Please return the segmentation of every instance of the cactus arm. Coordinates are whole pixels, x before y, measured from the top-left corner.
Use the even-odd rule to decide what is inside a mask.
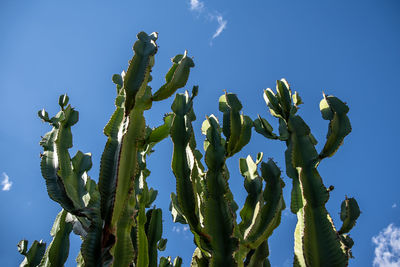
[[[128,266],[133,260],[134,256],[133,251],[133,247],[131,239],[131,229],[133,225],[134,205],[135,205],[134,196],[129,199],[129,200],[122,213],[117,226],[116,237],[117,241],[114,246],[111,250],[111,254],[113,255],[113,267],[119,267]]]
[[[46,248],[46,244],[41,241],[37,241],[35,240],[28,251],[25,250],[27,250],[28,242],[27,240],[21,240],[18,244],[18,249],[20,253],[21,254],[25,256],[25,257],[21,264],[20,263],[20,267],[35,267],[39,265],[45,253]]]
[[[116,191],[111,225],[114,226],[119,218],[129,195],[129,191],[133,188],[133,179],[138,171],[137,160],[137,154],[140,144],[145,140],[145,120],[143,114],[146,109],[150,108],[149,104],[151,95],[150,89],[147,85],[147,81],[149,73],[148,69],[144,83],[140,89],[136,94],[135,106],[133,107],[128,116],[124,118],[120,134],[122,135],[121,146],[117,168]],[[124,81],[127,79],[126,76]],[[127,95],[126,102],[128,97]]]
[[[171,261],[171,257],[162,257],[160,258],[160,262],[159,267],[181,267],[182,263],[182,259],[178,256],[174,259],[173,264]]]
[[[191,123],[195,118],[192,108],[192,100],[196,95],[197,87],[194,87],[191,98],[187,92],[184,94],[177,94],[171,108],[174,112],[174,116],[171,128],[170,135],[174,145],[173,150],[173,156],[171,166],[176,179],[177,203],[172,198],[171,211],[178,212],[176,219],[187,222],[193,234],[196,245],[201,249],[202,253],[209,254],[207,251],[209,246],[209,236],[204,232],[203,225],[199,223],[202,221],[201,209],[202,203],[197,203],[202,200],[197,197],[205,193],[196,192],[198,186],[202,191],[198,168],[202,165],[198,162],[195,147],[194,136]]]
[[[223,114],[223,126],[222,131],[226,138],[226,142],[227,146],[226,148],[227,158],[238,152],[250,141],[251,135],[251,130],[253,126],[253,122],[248,116],[240,115],[240,110],[242,109],[242,105],[236,95],[231,93],[226,93],[220,97],[219,102],[219,109]]]
[[[208,195],[205,206],[205,225],[207,232],[211,237],[212,256],[210,262],[210,266],[236,266],[233,256],[234,251],[238,245],[237,239],[233,237],[234,222],[233,213],[230,209],[229,201],[227,199],[229,189],[228,188],[227,180],[224,166],[225,162],[225,150],[220,128],[217,119],[213,116],[209,116],[203,124],[202,129],[203,133],[205,133],[207,138],[205,142],[206,151],[205,156],[205,161],[208,167],[206,178],[208,191]]]
[[[157,143],[161,141],[169,136],[170,130],[172,123],[173,118],[173,114],[168,114],[164,116],[163,121],[164,119],[164,124],[163,124],[156,128],[152,130],[152,131],[149,137],[148,138],[148,143]]]
[[[181,267],[182,265],[182,257],[181,259],[178,255],[174,260],[173,266],[176,267]]]
[[[178,200],[176,195],[172,192],[170,197],[171,199],[169,210],[171,211],[173,222],[178,222],[182,224],[188,224],[187,220],[186,220],[182,210],[179,205]]]
[[[254,122],[255,131],[260,134],[261,134],[267,138],[272,139],[277,139],[278,137],[273,133],[273,129],[271,125],[268,122],[268,121],[258,115],[258,117]]]
[[[189,77],[190,69],[195,66],[193,60],[187,56],[187,50],[183,55],[179,55],[175,56],[172,60],[173,64],[167,74],[165,78],[167,82],[153,95],[152,100],[155,101],[159,101],[165,99],[169,97],[180,88],[185,86]]]
[[[341,207],[340,217],[343,223],[342,226],[338,232],[338,233],[343,235],[344,234],[348,233],[355,225],[357,220],[361,213],[357,202],[354,198],[349,198],[345,197],[347,198],[342,202]]]
[[[234,154],[234,150],[240,138],[241,128],[241,122],[240,111],[242,108],[242,106],[236,95],[231,93],[226,93],[220,97],[219,102],[219,110],[224,113],[223,128],[223,132],[226,138],[227,144],[227,155],[230,156]]]
[[[196,248],[192,256],[191,267],[207,267],[209,266],[209,262],[208,258],[204,257],[204,256],[199,248]]]
[[[233,151],[233,153],[236,153],[240,151],[244,146],[248,144],[251,138],[251,132],[254,124],[251,118],[247,116],[243,115],[240,115],[241,125],[241,129],[239,139]]]
[[[171,257],[161,257],[160,260],[159,267],[173,267],[172,263],[171,262]]]
[[[269,253],[268,243],[266,240],[260,244],[253,252],[249,260],[248,264],[244,265],[247,267],[269,267],[271,266],[268,259]]]
[[[149,267],[157,267],[158,254],[157,249],[157,244],[160,239],[161,241],[162,231],[162,210],[160,209],[154,209],[156,208],[149,210],[147,213],[147,219],[146,232],[148,241],[149,263]]]
[[[123,88],[125,92],[126,96],[125,105],[125,115],[128,115],[131,110],[135,105],[136,94],[138,93],[143,84],[147,84],[147,81],[152,64],[154,64],[154,56],[157,51],[157,45],[155,42],[157,39],[158,33],[153,33],[149,35],[141,31],[137,36],[138,39],[133,46],[134,54],[124,78]]]
[[[191,124],[190,119],[187,115],[192,107],[192,103],[187,92],[184,94],[177,94],[172,105],[172,109],[174,113],[174,117],[171,128],[171,138],[174,145],[172,163],[172,169],[176,179],[176,188],[178,203],[180,208],[191,228],[195,231],[199,231],[199,220],[195,213],[196,207],[196,202],[194,196],[194,189],[190,178],[191,172],[191,168],[193,165],[193,155],[189,147],[189,140],[191,136],[192,127]]]
[[[352,130],[349,118],[346,114],[348,113],[349,109],[346,104],[337,98],[333,96],[326,96],[324,93],[324,97],[320,103],[320,108],[322,116],[325,120],[330,120],[328,131],[326,144],[325,145],[319,156],[322,159],[326,157],[330,157],[334,155],[342,143],[344,139]]]
[[[264,92],[263,96],[266,103],[269,108],[271,115],[275,117],[284,119],[283,112],[278,99],[271,89],[269,88],[267,88]]]
[[[267,183],[263,193],[263,199],[256,207],[256,211],[253,216],[251,225],[244,231],[244,244],[254,249],[261,245],[272,233],[275,228],[280,224],[281,214],[282,210],[285,209],[285,204],[283,200],[282,189],[285,185],[280,177],[280,170],[271,159],[266,163],[261,163],[262,177]]]
[[[280,105],[282,110],[282,113],[285,119],[287,120],[290,115],[292,107],[291,91],[288,82],[284,79],[280,79],[282,80],[277,80],[277,85],[276,87],[277,91],[277,95],[276,95],[279,100]]]
[[[63,209],[57,216],[54,223],[50,233],[53,238],[52,242],[50,244],[47,248],[45,253],[38,267],[54,267],[63,266],[66,261],[68,257],[69,249],[69,236],[72,229],[72,225],[71,221],[68,216],[72,217]]]
[[[139,211],[137,219],[137,225],[138,223],[137,229],[137,239],[138,249],[137,266],[148,266],[149,264],[148,242],[145,230],[145,225],[147,220],[145,212],[145,208],[144,204],[140,204]]]
[[[51,132],[47,133],[43,138],[40,143],[44,150],[42,155],[40,164],[42,176],[44,177],[49,197],[53,200],[57,202],[66,210],[70,212],[74,212],[76,210],[74,204],[67,194],[65,188],[64,183],[60,176],[57,173],[58,167],[58,163],[57,154],[55,150],[55,146],[54,142],[57,135],[57,129],[54,128]]]
[[[122,136],[118,137],[118,133],[120,129],[122,123],[124,111],[122,107],[117,107],[114,113],[104,129],[104,133],[108,138],[107,142],[105,146],[104,151],[102,155],[100,165],[99,184],[98,184],[101,197],[101,216],[106,222],[110,222],[116,179],[116,166],[117,160],[121,146],[121,137]]]
[[[83,208],[84,204],[82,199],[84,186],[84,181],[76,176],[76,175],[73,171],[71,160],[68,149],[72,147],[72,137],[71,128],[78,120],[78,112],[73,109],[69,104],[68,107],[60,111],[61,117],[65,117],[59,121],[59,127],[57,137],[55,141],[56,150],[59,163],[59,170],[58,172],[60,176],[64,181],[65,188],[67,193],[73,202],[75,207]]]
[[[87,193],[84,186],[85,182],[81,176],[80,170],[73,166],[70,155],[68,151],[72,146],[72,137],[71,128],[78,120],[79,114],[69,105],[66,107],[69,98],[65,95],[61,95],[59,102],[61,109],[55,117],[49,119],[47,112],[43,110],[39,112],[39,117],[53,126],[53,129],[43,137],[40,143],[44,150],[41,161],[41,169],[42,175],[45,179],[50,198],[58,202],[65,209],[73,214],[82,216],[82,211],[85,206],[82,198]]]
[[[261,202],[262,194],[262,178],[258,175],[257,168],[257,163],[253,162],[252,158],[249,155],[246,159],[242,158],[239,161],[240,171],[243,177],[245,177],[244,186],[248,194],[245,201],[244,205],[240,212],[242,220],[239,225],[241,235],[244,235],[245,230],[251,225],[252,220],[257,204]]]
[[[318,155],[314,147],[313,142],[309,136],[310,132],[309,128],[299,116],[292,116],[289,120],[289,130],[291,133],[291,141],[293,145],[292,153],[291,157],[293,166],[296,166],[305,203],[303,216],[298,216],[298,225],[304,225],[304,229],[296,229],[296,233],[304,233],[302,238],[304,258],[307,266],[347,266],[347,260],[341,248],[341,244],[338,238],[331,219],[325,207],[325,203],[327,202],[329,195],[315,167]],[[295,238],[300,237],[296,234]]]

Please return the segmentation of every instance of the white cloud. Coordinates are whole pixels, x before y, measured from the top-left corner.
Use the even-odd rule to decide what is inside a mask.
[[[189,230],[189,226],[187,225],[183,226],[173,226],[172,231],[178,233],[183,232],[187,232]]]
[[[198,11],[199,12],[203,11],[204,7],[204,3],[198,0],[190,0],[190,10],[194,11]]]
[[[220,12],[215,11],[215,10],[211,12],[210,10],[206,8],[204,2],[203,2],[199,0],[190,0],[190,9],[191,11],[195,11],[199,14],[201,13],[203,17],[212,21],[216,20],[218,24],[218,26],[215,32],[212,37],[212,39],[214,39],[219,36],[226,27],[227,23],[227,20],[223,18],[224,17],[218,13]]]
[[[9,176],[4,172],[1,174],[3,175],[3,179],[1,183],[2,187],[2,191],[9,191],[11,189],[12,183],[9,179]]]
[[[393,203],[392,208],[396,208],[397,206],[397,204],[395,203]]]
[[[212,37],[212,39],[214,39],[219,36],[226,27],[227,23],[227,21],[221,16],[223,15],[216,15],[215,17],[218,23],[218,27],[216,31]]]
[[[375,256],[373,262],[374,267],[400,267],[400,228],[390,223],[386,228],[381,231],[378,235],[372,238],[372,242],[376,245],[375,250]]]

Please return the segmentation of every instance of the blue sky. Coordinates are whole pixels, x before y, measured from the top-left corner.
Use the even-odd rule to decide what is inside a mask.
[[[337,226],[341,224],[338,215],[340,204],[346,195],[357,199],[362,213],[351,235],[355,242],[350,266],[400,266],[400,203],[398,166],[400,146],[398,108],[400,93],[398,82],[400,70],[400,3],[395,0],[373,1],[205,1],[184,0],[176,1],[59,1],[0,1],[0,136],[1,140],[0,165],[1,182],[0,193],[0,211],[3,217],[0,221],[0,266],[15,266],[23,260],[15,247],[20,239],[51,241],[49,232],[60,207],[49,199],[39,170],[40,136],[50,129],[37,118],[37,111],[45,107],[51,115],[56,113],[58,96],[67,92],[73,105],[80,113],[80,122],[73,128],[74,142],[73,154],[77,149],[92,153],[94,165],[89,175],[97,180],[100,158],[106,139],[101,131],[114,110],[115,88],[111,81],[111,75],[125,70],[132,53],[131,47],[139,31],[159,32],[159,48],[153,73],[153,89],[164,83],[164,76],[170,65],[170,58],[187,49],[196,62],[186,89],[198,83],[200,91],[194,106],[198,118],[194,125],[198,142],[203,142],[200,126],[205,115],[214,114],[221,118],[218,108],[218,97],[226,90],[237,94],[242,101],[244,113],[255,119],[259,113],[275,127],[277,122],[269,115],[262,96],[263,89],[274,86],[277,79],[286,78],[303,99],[300,114],[310,126],[321,147],[324,142],[328,124],[321,117],[318,106],[324,92],[338,97],[348,103],[353,131],[335,156],[324,161],[319,168],[325,184],[335,186],[327,206]],[[170,169],[172,146],[169,139],[156,146],[156,151],[149,159],[149,167],[153,171],[147,182],[160,190],[156,205],[163,208],[164,236],[169,239],[164,255],[181,255],[187,267],[194,248],[191,235],[181,224],[173,224],[168,209],[170,192],[174,191],[175,180]],[[231,171],[230,185],[240,207],[246,198],[242,178],[238,170],[238,158],[262,151],[266,157],[272,157],[284,168],[283,145],[254,134],[251,142],[239,155],[227,161]],[[293,256],[293,233],[296,221],[295,216],[285,210],[281,224],[269,240],[272,266],[290,266]],[[169,112],[172,99],[156,104],[147,114],[147,124],[154,126],[161,123],[162,114]],[[71,235],[71,253],[66,266],[74,266],[80,242],[78,237]],[[284,190],[286,202],[290,199],[290,179],[284,176],[287,185]]]

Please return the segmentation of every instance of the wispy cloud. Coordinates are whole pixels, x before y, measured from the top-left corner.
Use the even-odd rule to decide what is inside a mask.
[[[203,2],[199,0],[190,0],[190,10],[196,12],[201,13],[205,18],[210,20],[211,21],[216,21],[218,25],[217,29],[216,30],[212,36],[212,40],[218,37],[226,28],[227,24],[227,20],[218,12],[214,10],[210,11],[210,10],[206,8],[204,2]]]
[[[203,11],[204,7],[204,3],[198,0],[190,0],[190,10],[194,11],[198,11],[199,12]]]
[[[396,208],[397,206],[397,204],[395,203],[393,203],[392,208]]]
[[[216,15],[215,17],[217,21],[218,25],[218,27],[215,33],[213,34],[212,39],[214,39],[220,35],[225,28],[226,28],[227,22],[222,16],[223,15]]]
[[[372,242],[376,245],[375,250],[375,256],[373,262],[373,267],[396,267],[400,266],[400,228],[390,223],[386,228],[381,231],[378,235],[372,238]]]
[[[182,225],[180,226],[173,226],[172,231],[180,235],[185,239],[188,239],[192,236],[189,233],[189,226],[187,225],[182,226]]]
[[[1,183],[2,187],[2,191],[9,191],[11,189],[12,183],[10,180],[8,175],[4,172],[1,174],[3,175],[3,179]]]
[[[177,233],[184,232],[188,231],[189,230],[189,226],[185,225],[186,226],[173,226],[172,231]]]

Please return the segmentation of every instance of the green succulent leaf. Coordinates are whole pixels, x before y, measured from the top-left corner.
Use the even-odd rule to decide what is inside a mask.
[[[125,105],[125,115],[129,114],[132,109],[135,105],[136,99],[136,95],[142,87],[147,87],[149,77],[152,65],[154,64],[154,56],[157,51],[157,46],[156,42],[158,35],[157,33],[153,33],[148,35],[144,32],[140,32],[137,36],[138,40],[134,43],[133,49],[135,54],[131,60],[127,71],[123,81],[124,82],[123,87],[126,96]]]
[[[282,190],[284,186],[283,180],[280,177],[281,172],[272,159],[271,159],[266,163],[262,162],[261,165],[262,177],[266,182],[266,186],[263,192],[262,197],[255,206],[255,209],[251,223],[244,232],[244,243],[254,249],[261,245],[272,233],[275,228],[280,224],[281,213],[285,208],[285,204],[283,199]]]
[[[59,105],[62,109],[67,105],[69,101],[69,96],[68,98],[67,94],[63,94],[65,95],[60,95],[59,100]]]
[[[340,234],[344,234],[350,232],[350,231],[355,225],[357,220],[361,213],[357,202],[354,198],[349,198],[345,197],[347,198],[342,202],[341,207],[340,217],[343,223],[343,225],[342,226],[338,232]]]
[[[174,115],[170,133],[174,146],[173,150],[172,167],[173,172],[176,178],[176,188],[178,205],[174,205],[174,199],[171,194],[172,201],[172,209],[177,211],[177,215],[182,213],[192,229],[199,229],[199,219],[195,212],[197,204],[194,195],[194,189],[191,180],[191,174],[194,164],[194,156],[192,151],[189,146],[189,141],[192,135],[192,129],[191,120],[187,117],[192,107],[192,102],[187,92],[184,94],[177,94],[173,103],[172,108]],[[178,211],[180,207],[181,213]]]
[[[291,92],[290,87],[288,83],[285,79],[282,79],[277,81],[277,87],[276,85],[277,93],[278,97],[280,101],[280,105],[282,108],[283,113],[286,119],[290,116],[292,105]]]
[[[45,253],[46,248],[46,244],[41,241],[34,241],[30,248],[27,252],[26,251],[28,245],[28,241],[24,240],[21,240],[18,244],[18,248],[21,254],[20,248],[21,249],[23,250],[21,251],[26,253],[23,254],[25,257],[24,259],[20,265],[20,267],[35,267],[39,265]]]
[[[161,238],[158,243],[157,246],[158,250],[160,251],[164,251],[166,249],[167,241],[169,240],[162,238]]]
[[[337,98],[333,96],[328,96],[324,95],[324,97],[320,103],[320,108],[322,116],[325,120],[330,120],[328,131],[326,144],[320,154],[320,158],[330,157],[334,155],[342,143],[344,139],[352,130],[349,118],[348,118],[347,114],[349,110],[348,106],[343,102]]]
[[[163,121],[164,119],[164,124],[152,130],[152,131],[149,137],[149,143],[157,143],[169,136],[170,130],[172,123],[173,118],[173,114],[169,114],[165,116],[164,115]]]
[[[148,241],[149,263],[149,267],[153,266],[156,267],[157,265],[158,254],[157,249],[157,243],[161,240],[162,232],[162,213],[161,209],[154,209],[156,208],[152,209],[147,212],[147,216],[146,233]]]
[[[169,97],[176,92],[176,90],[185,86],[187,82],[190,72],[190,68],[195,66],[192,58],[187,57],[187,50],[183,55],[179,55],[175,56],[172,60],[173,64],[172,66],[166,75],[166,82],[152,97],[153,101],[159,101],[165,99]]]
[[[273,133],[273,129],[266,119],[262,118],[258,115],[258,117],[254,122],[255,131],[260,134],[261,134],[267,138],[272,139],[277,139],[277,138],[276,134]]]
[[[271,115],[275,116],[273,117],[283,118],[283,112],[278,99],[276,95],[274,93],[270,88],[266,88],[268,89],[264,90],[264,94],[263,96],[266,103],[270,110]]]
[[[38,267],[54,267],[63,266],[66,261],[68,257],[69,251],[69,236],[72,230],[73,226],[70,213],[69,215],[65,210],[62,210],[57,216],[50,233],[53,238],[44,255]]]

